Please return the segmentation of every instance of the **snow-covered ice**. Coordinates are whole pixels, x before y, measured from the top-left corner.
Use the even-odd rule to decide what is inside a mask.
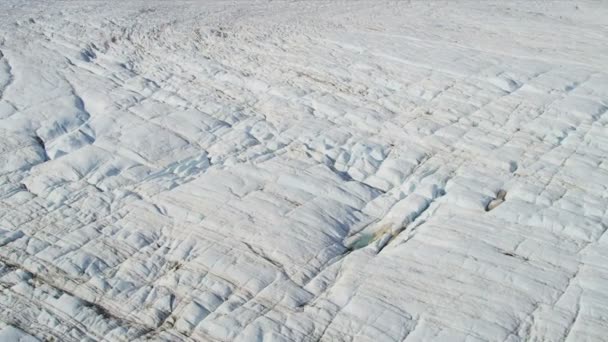
[[[64,1],[2,0],[0,10],[0,340],[5,341],[500,341],[602,341],[608,337],[608,129],[608,2],[544,1]]]

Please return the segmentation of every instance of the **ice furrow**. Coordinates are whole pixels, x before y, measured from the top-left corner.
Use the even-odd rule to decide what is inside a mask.
[[[14,76],[12,72],[12,68],[8,61],[8,60],[4,53],[0,49],[0,101],[4,99],[4,94],[10,85],[13,81]]]

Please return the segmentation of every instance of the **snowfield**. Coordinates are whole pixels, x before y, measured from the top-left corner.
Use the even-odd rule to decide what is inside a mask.
[[[0,341],[505,341],[603,341],[608,337],[608,25],[608,2],[532,1],[74,1],[1,0],[0,5]]]

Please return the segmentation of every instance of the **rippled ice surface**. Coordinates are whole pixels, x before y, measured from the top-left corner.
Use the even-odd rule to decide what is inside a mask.
[[[601,341],[608,336],[608,96],[608,6],[605,2],[457,1],[5,1],[0,2],[0,341],[134,341]]]

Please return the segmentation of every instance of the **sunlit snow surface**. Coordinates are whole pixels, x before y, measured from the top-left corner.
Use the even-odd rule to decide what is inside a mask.
[[[608,337],[608,99],[608,6],[607,2],[425,1],[31,1],[1,0],[0,13],[0,341],[137,341],[599,341]]]

